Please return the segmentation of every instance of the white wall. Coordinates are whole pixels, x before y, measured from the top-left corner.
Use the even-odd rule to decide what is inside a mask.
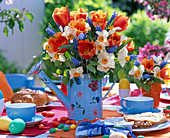
[[[37,55],[41,52],[41,48],[42,36],[41,37],[38,33],[40,29],[39,23],[43,20],[44,14],[45,13],[44,9],[45,5],[44,4],[44,0],[14,0],[14,1],[13,5],[6,5],[4,1],[4,0],[0,4],[0,8],[3,9],[9,9],[16,8],[21,10],[21,9],[25,8],[34,15],[34,20],[31,24],[27,17],[25,22],[24,20],[24,31],[20,33],[17,22],[16,25],[14,28],[14,35],[12,35],[11,31],[9,31],[9,35],[7,38],[3,33],[3,27],[4,27],[0,22],[0,50],[4,51],[3,52],[3,54],[8,60],[10,62],[14,61],[18,63],[18,65],[24,68],[27,68],[33,60],[33,56],[36,55]]]

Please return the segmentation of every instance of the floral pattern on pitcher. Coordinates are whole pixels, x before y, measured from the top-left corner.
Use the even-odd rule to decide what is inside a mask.
[[[83,92],[82,91],[78,91],[77,93],[77,97],[82,98],[83,96]]]
[[[94,111],[93,109],[93,115],[96,116],[98,115],[98,112],[96,108]]]
[[[91,88],[92,91],[94,91],[98,90],[98,80],[96,80],[94,81],[93,79],[89,85],[88,84],[89,88]]]

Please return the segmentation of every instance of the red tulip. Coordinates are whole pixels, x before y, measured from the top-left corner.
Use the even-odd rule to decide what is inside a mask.
[[[68,50],[66,48],[60,49],[58,49],[59,47],[65,45],[69,45],[69,43],[66,37],[62,36],[62,33],[57,33],[52,37],[49,38],[51,39],[47,39],[47,41],[49,45],[52,49],[53,52],[62,53],[66,52]]]
[[[99,25],[103,31],[104,27],[105,28],[107,22],[106,21],[108,12],[105,12],[105,13],[101,10],[97,10],[99,11],[91,11],[90,13],[90,17],[92,21],[94,26],[95,26]]]
[[[82,8],[80,8],[76,11],[74,11],[70,12],[70,13],[71,20],[79,20],[81,18],[85,20],[86,20],[87,15],[88,17],[87,9],[85,10]]]
[[[88,38],[87,40],[80,40],[78,43],[78,50],[81,57],[83,57],[83,58],[88,60],[94,56],[95,52],[95,42],[93,41],[89,42]]]
[[[116,31],[120,32],[126,30],[127,30],[127,26],[129,25],[130,19],[130,18],[123,15],[119,15],[119,13],[118,13],[112,26],[109,27],[109,29],[112,29],[114,27],[119,27],[123,29],[119,30]]]
[[[109,47],[112,47],[116,45],[119,47],[120,41],[121,38],[119,34],[115,32],[116,33],[114,33],[110,36],[108,40],[109,44]]]
[[[92,28],[86,26],[86,23],[84,19],[80,18],[79,20],[75,21],[76,20],[71,20],[69,24],[69,26],[75,29],[76,29],[76,34],[78,37],[80,33],[84,33],[84,34]]]
[[[66,7],[56,8],[55,9],[53,12],[53,15],[52,16],[54,20],[58,25],[63,27],[67,26],[70,21],[70,16],[69,11],[67,5]]]

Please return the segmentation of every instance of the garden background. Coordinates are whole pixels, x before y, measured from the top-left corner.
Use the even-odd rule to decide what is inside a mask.
[[[157,45],[164,50],[164,55],[166,55],[168,50],[165,46],[165,38],[169,28],[170,24],[166,19],[156,19],[153,21],[147,16],[143,5],[138,3],[133,0],[86,0],[88,1],[80,0],[34,0],[10,0],[14,2],[10,5],[6,5],[5,0],[0,0],[0,11],[3,9],[9,9],[16,8],[20,10],[23,8],[25,8],[34,15],[34,19],[32,23],[27,19],[23,21],[24,25],[23,31],[21,33],[17,23],[14,27],[13,36],[9,27],[8,37],[4,35],[3,30],[5,26],[10,27],[6,24],[0,23],[0,70],[6,73],[22,73],[26,74],[35,62],[39,60],[41,55],[38,54],[42,51],[41,43],[44,37],[50,37],[45,30],[50,22],[51,26],[57,27],[51,16],[55,8],[67,5],[70,11],[76,10],[80,8],[88,9],[88,12],[100,9],[104,11],[108,11],[108,21],[112,15],[113,11],[119,11],[126,15],[130,16],[130,25],[124,35],[134,38],[135,46],[134,54],[139,54],[139,47],[143,48],[145,44]],[[52,73],[55,72],[55,69],[51,62],[47,60],[43,65],[44,71],[48,76],[53,76]]]

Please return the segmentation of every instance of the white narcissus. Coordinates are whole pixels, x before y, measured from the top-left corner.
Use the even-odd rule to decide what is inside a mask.
[[[161,78],[160,69],[159,67],[155,67],[153,70],[154,76],[155,77],[161,79],[159,80],[164,80]]]
[[[156,63],[156,64],[160,65],[162,61],[162,56],[161,55],[157,56],[156,57],[154,54],[153,59]]]
[[[139,67],[135,66],[134,65],[134,69],[133,67],[129,72],[129,75],[133,75],[138,79],[140,80],[142,77],[142,75],[144,71],[144,65],[140,65]]]
[[[97,66],[97,70],[106,72],[111,68],[115,68],[115,60],[114,62],[115,55],[113,53],[101,52],[100,54],[99,52],[97,59],[98,57],[98,61],[99,65]]]
[[[120,64],[123,68],[125,64],[125,63],[130,60],[130,56],[126,55],[128,54],[128,50],[125,48],[124,48],[118,52],[118,61],[120,61]]]
[[[105,50],[105,46],[109,46],[108,45],[104,45],[106,44],[99,42],[97,39],[95,43],[96,49],[95,53],[97,56],[98,52],[99,51],[103,51],[103,52],[107,50]]]
[[[48,42],[45,42],[43,45],[43,49],[47,51],[45,52],[52,53],[53,52],[51,47],[49,46]]]
[[[105,30],[101,31],[103,32],[97,31],[96,32],[97,36],[98,35],[97,41],[101,43],[102,45],[106,46],[110,45],[109,44],[107,40],[108,35],[109,37],[109,33]]]
[[[73,69],[69,70],[70,78],[71,79],[74,77],[79,77],[80,75],[81,78],[85,78],[84,77],[83,73],[82,75],[83,71],[83,67],[80,67],[76,68],[71,68]]]
[[[117,30],[121,30],[123,28],[118,27],[114,27],[110,30],[109,31],[109,35],[111,35],[117,31]]]
[[[52,59],[53,63],[54,62],[57,60],[62,61],[60,62],[65,62],[66,59],[65,58],[64,53],[60,53],[55,52],[51,53],[48,53],[48,54]]]
[[[72,44],[73,42],[73,38],[76,37],[76,30],[68,26],[67,25],[64,29],[64,31],[62,35],[63,36],[64,36],[69,39]]]

